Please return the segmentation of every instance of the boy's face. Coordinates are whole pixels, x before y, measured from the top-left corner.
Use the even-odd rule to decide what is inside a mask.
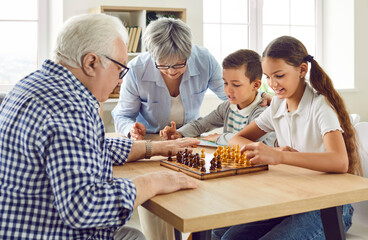
[[[245,76],[245,69],[242,67],[237,69],[223,69],[224,90],[231,104],[237,104],[239,109],[243,109],[249,105],[254,101],[257,91],[260,86],[261,80],[255,80],[251,84],[249,78]]]

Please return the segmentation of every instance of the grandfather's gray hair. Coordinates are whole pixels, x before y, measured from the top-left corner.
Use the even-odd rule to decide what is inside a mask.
[[[182,21],[178,19],[168,18],[160,18],[154,21],[149,24],[144,34],[143,38],[144,44],[151,55],[154,61],[159,62],[157,63],[174,64],[180,60],[184,60],[189,58],[191,53],[192,47],[192,39],[191,30],[189,26]]]
[[[82,66],[82,58],[88,53],[94,53],[100,56],[105,55],[113,57],[116,51],[115,42],[117,38],[121,38],[127,45],[128,39],[127,31],[122,22],[116,17],[110,16],[103,14],[84,14],[72,17],[65,22],[62,29],[58,34],[56,46],[54,52],[54,60],[57,62],[62,62],[71,67],[78,68]],[[110,61],[104,58],[100,58],[105,68],[108,65]]]

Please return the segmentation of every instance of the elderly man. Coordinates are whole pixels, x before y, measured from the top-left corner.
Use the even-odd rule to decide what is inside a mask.
[[[98,112],[99,104],[107,99],[109,94],[122,79],[129,69],[125,66],[127,59],[127,33],[123,25],[117,18],[101,14],[75,16],[67,21],[58,37],[55,53],[55,61],[46,60],[41,69],[20,80],[5,99],[0,108],[0,239],[144,239],[143,234],[134,229],[122,227],[131,216],[133,209],[148,199],[158,194],[167,193],[187,188],[195,188],[197,182],[181,173],[165,172],[149,174],[130,179],[114,178],[112,172],[112,165],[119,165],[153,155],[163,155],[169,150],[176,152],[189,145],[198,144],[196,139],[187,139],[180,141],[154,142],[136,141],[119,138],[105,138],[104,127]]]

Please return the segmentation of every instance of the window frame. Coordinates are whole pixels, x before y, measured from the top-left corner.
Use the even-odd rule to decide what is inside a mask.
[[[44,60],[48,58],[49,54],[48,53],[48,37],[47,32],[49,26],[48,23],[48,17],[49,19],[48,13],[49,5],[48,0],[37,0],[37,11],[38,9],[37,18],[37,69],[41,67]],[[13,88],[15,84],[0,84],[0,92],[8,92]],[[26,19],[25,22],[27,21]]]

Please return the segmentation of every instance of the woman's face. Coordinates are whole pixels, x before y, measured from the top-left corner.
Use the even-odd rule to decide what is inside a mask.
[[[178,80],[183,75],[187,68],[187,61],[185,60],[181,60],[175,63],[176,64],[171,65],[164,63],[157,63],[156,66],[160,71],[163,76],[167,79],[172,80]],[[167,68],[169,69],[164,69]]]

